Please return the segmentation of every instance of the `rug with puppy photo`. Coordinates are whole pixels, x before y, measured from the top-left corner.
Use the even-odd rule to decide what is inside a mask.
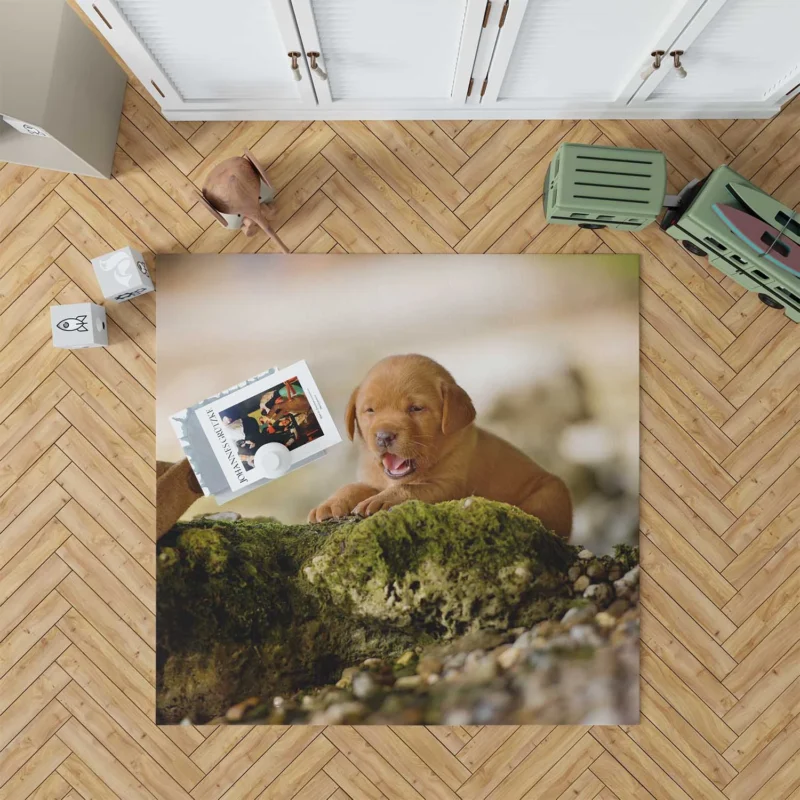
[[[633,255],[351,255],[172,255],[160,257],[157,305],[157,720],[159,724],[390,724],[394,725],[637,724],[639,717],[639,259]]]

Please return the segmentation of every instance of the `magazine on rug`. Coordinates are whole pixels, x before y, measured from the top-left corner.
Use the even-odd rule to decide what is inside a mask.
[[[275,368],[258,375],[172,415],[171,422],[205,494],[214,495],[218,502],[226,502],[269,481],[258,457],[258,450],[266,445],[282,445],[289,453],[289,471],[325,454],[327,448],[341,441],[341,437],[306,362],[301,361],[281,370]]]

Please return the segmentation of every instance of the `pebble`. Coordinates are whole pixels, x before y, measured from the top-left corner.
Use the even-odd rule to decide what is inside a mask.
[[[639,582],[639,577],[640,569],[639,565],[637,565],[624,574],[620,580],[626,585],[631,587],[638,586]]]
[[[313,725],[333,725],[342,724],[348,722],[354,722],[362,720],[367,710],[363,704],[355,702],[347,702],[339,704],[333,705],[323,711],[316,711],[308,722]]]
[[[404,667],[409,665],[417,659],[417,654],[412,650],[407,650],[397,659],[396,659],[395,663],[397,666]]]
[[[498,673],[496,660],[491,657],[485,657],[474,665],[472,668],[467,670],[466,675],[470,682],[483,685],[488,683],[494,679]]]
[[[567,575],[568,574],[569,581],[573,582],[577,580],[581,576],[582,572],[580,565],[574,565],[569,568]]]
[[[574,582],[573,586],[574,590],[581,593],[583,592],[590,586],[591,582],[590,578],[586,575],[582,575]]]
[[[352,679],[352,691],[355,697],[364,700],[372,696],[378,691],[378,687],[375,681],[369,673],[365,672],[360,672]]]
[[[630,599],[633,591],[622,579],[613,582],[614,591],[617,598],[622,599]]]
[[[517,638],[512,645],[512,648],[519,650],[524,650],[530,648],[534,635],[531,631],[526,631]]]
[[[229,708],[225,716],[226,719],[231,722],[237,722],[241,720],[246,712],[260,703],[259,697],[251,697]]]
[[[419,675],[426,676],[432,674],[440,674],[445,664],[439,657],[429,655],[422,658],[417,666],[417,672]],[[464,662],[462,659],[458,666],[462,666]],[[466,655],[462,654],[457,654],[463,656],[466,660]],[[455,666],[455,664],[448,664],[448,666]]]
[[[348,667],[343,670],[340,680],[336,683],[336,687],[342,689],[349,687],[352,683],[354,676],[360,672],[359,667]]]
[[[497,662],[502,669],[509,670],[521,660],[522,656],[522,649],[514,646],[505,648],[497,657]]]
[[[614,594],[610,584],[604,583],[593,584],[586,589],[583,595],[585,598],[593,600],[598,604],[602,606],[606,606],[613,600]]]
[[[622,616],[630,607],[629,603],[624,598],[618,598],[608,607],[607,612],[617,618]]]
[[[563,630],[563,626],[559,622],[551,620],[546,620],[536,625],[532,630],[536,637],[545,637],[550,636],[557,632],[561,632]]]
[[[593,602],[581,607],[574,607],[568,610],[562,619],[562,624],[578,624],[592,619],[598,612],[597,606]]]
[[[412,675],[410,676],[405,676],[398,678],[394,685],[396,689],[401,690],[415,689],[423,683],[423,676],[419,675]]]
[[[550,650],[573,650],[579,643],[568,633],[566,634],[561,634],[550,639],[547,643]],[[581,626],[573,626],[576,627],[583,627]]]
[[[600,636],[598,635],[593,626],[586,624],[579,624],[572,627],[569,632],[569,637],[580,645],[585,646],[597,647],[601,646],[603,642]]]
[[[586,571],[586,575],[594,581],[601,581],[606,579],[607,575],[607,571],[604,565],[599,561],[594,561],[589,564]]]
[[[605,629],[610,629],[615,627],[617,623],[617,618],[606,610],[597,614],[595,618],[596,623],[601,627]]]
[[[480,664],[486,652],[480,648],[469,653],[466,658],[464,666],[465,670],[471,670]]]
[[[446,667],[452,669],[459,669],[464,666],[467,655],[465,652],[460,652],[448,656],[446,660]],[[424,663],[427,659],[431,657],[422,658]],[[420,667],[418,667],[418,672],[420,671]],[[421,667],[422,661],[420,665]]]
[[[590,560],[594,558],[594,554],[587,549],[582,549],[578,554],[578,559],[583,560]]]

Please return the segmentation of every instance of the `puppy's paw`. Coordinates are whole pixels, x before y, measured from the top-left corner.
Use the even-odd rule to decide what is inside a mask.
[[[338,518],[347,516],[353,512],[348,504],[337,498],[332,498],[311,511],[308,516],[308,523],[318,523],[333,518]]]
[[[370,516],[383,510],[387,510],[400,503],[403,499],[394,497],[387,493],[380,493],[361,502],[353,509],[353,513],[359,516],[366,517]]]

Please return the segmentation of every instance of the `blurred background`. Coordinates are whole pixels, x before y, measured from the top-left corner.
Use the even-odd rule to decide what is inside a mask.
[[[638,539],[639,380],[638,257],[613,255],[479,255],[353,256],[194,255],[159,257],[157,303],[157,459],[171,462],[184,457],[168,419],[171,414],[273,366],[282,367],[305,358],[344,440],[320,460],[220,507],[212,497],[197,501],[184,516],[231,510],[247,516],[269,515],[288,523],[305,521],[308,512],[344,483],[356,480],[356,445],[347,440],[343,414],[351,392],[375,362],[387,355],[414,352],[430,356],[445,366],[474,399],[478,424],[508,440],[568,483],[576,506],[572,542],[604,554],[616,543],[634,544]]]

